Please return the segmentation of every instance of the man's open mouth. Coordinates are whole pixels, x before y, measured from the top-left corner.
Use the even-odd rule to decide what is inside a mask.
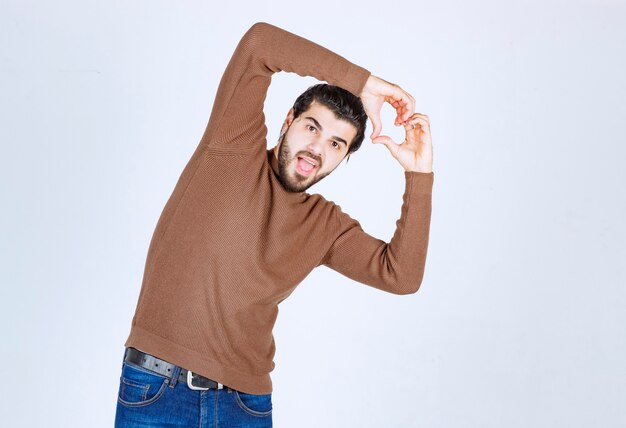
[[[318,167],[316,162],[308,158],[298,156],[297,161],[296,168],[299,173],[304,176],[308,176]]]

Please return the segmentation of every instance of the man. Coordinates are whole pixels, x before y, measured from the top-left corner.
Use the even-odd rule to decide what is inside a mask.
[[[243,35],[221,79],[207,128],[162,212],[150,244],[140,294],[123,357],[115,426],[272,426],[271,377],[275,347],[272,331],[279,305],[316,266],[325,265],[357,281],[396,294],[416,293],[423,277],[428,241],[433,180],[432,151],[428,116],[413,112],[414,99],[398,86],[371,75],[369,71],[315,43],[267,23],[258,22]],[[390,244],[370,236],[335,203],[304,191],[333,171],[363,140],[367,116],[373,122],[372,142],[384,144],[404,169],[405,187],[401,216]],[[273,72],[288,71],[330,82],[313,86],[298,98],[284,120],[278,145],[267,150],[263,105]],[[382,135],[379,112],[386,101],[397,111],[396,125],[403,124],[407,137],[401,145]]]

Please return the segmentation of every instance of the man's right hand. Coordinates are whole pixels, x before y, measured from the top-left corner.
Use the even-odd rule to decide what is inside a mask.
[[[370,137],[372,140],[378,137],[382,129],[380,117],[380,112],[384,103],[387,102],[396,110],[397,114],[395,121],[396,125],[404,124],[413,115],[415,107],[415,99],[407,92],[397,85],[386,81],[373,75],[370,75],[360,95],[359,96],[364,106],[365,111],[372,122],[373,127],[373,131]]]

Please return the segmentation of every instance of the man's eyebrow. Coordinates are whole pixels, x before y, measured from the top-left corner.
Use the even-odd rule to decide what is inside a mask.
[[[319,122],[314,118],[309,116],[308,116],[304,118],[313,121],[314,123],[322,132],[323,128]],[[347,141],[337,136],[333,136],[332,139],[334,139],[342,143],[346,146],[347,146]]]

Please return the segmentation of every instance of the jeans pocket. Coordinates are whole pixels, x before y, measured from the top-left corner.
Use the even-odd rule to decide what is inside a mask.
[[[118,401],[122,404],[129,407],[144,406],[151,404],[157,401],[165,392],[169,383],[168,378],[138,366],[124,362],[122,366],[122,374],[120,378],[120,382],[118,394]]]
[[[269,416],[272,411],[272,407],[271,394],[251,394],[233,390],[235,399],[239,407],[247,413],[259,417]]]

